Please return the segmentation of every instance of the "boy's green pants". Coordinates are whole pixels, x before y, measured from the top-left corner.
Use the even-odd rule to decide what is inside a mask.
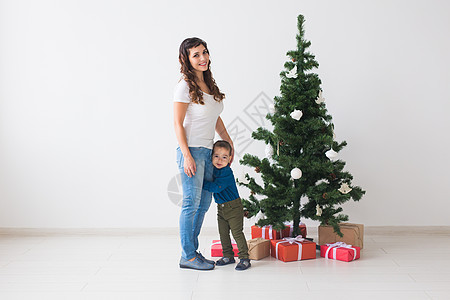
[[[233,237],[237,244],[239,251],[238,255],[240,259],[249,259],[247,242],[243,230],[243,219],[244,215],[243,206],[240,198],[234,200],[221,204],[217,204],[217,212],[218,226],[224,257],[233,258],[234,254],[229,233],[231,229]]]

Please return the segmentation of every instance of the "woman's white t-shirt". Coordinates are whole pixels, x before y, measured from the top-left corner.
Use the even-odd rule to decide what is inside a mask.
[[[203,147],[212,149],[215,132],[215,127],[219,116],[223,109],[223,102],[217,102],[212,95],[203,93],[203,100],[205,104],[203,105],[192,102],[189,95],[189,87],[186,81],[183,78],[176,86],[174,92],[174,102],[190,103],[189,104],[184,121],[183,126],[185,130],[187,141],[189,147]]]

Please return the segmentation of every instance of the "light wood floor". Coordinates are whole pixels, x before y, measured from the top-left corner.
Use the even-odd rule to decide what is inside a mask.
[[[95,231],[40,231],[0,230],[0,299],[173,299],[359,299],[450,299],[450,230],[446,228],[384,228],[366,228],[365,245],[360,260],[348,263],[320,258],[305,261],[285,263],[270,257],[259,261],[252,261],[251,269],[241,272],[235,271],[232,265],[218,267],[211,271],[199,271],[179,269],[178,265],[180,249],[178,235],[175,230]],[[205,229],[201,236],[201,250],[206,257],[210,257],[210,241],[219,237],[214,230]],[[310,237],[317,239],[315,229],[308,228]]]

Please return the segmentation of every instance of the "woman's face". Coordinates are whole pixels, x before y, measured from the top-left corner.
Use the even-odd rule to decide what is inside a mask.
[[[208,70],[209,60],[209,54],[207,49],[201,44],[199,46],[195,47],[189,49],[189,60],[194,70],[199,72],[203,72]]]

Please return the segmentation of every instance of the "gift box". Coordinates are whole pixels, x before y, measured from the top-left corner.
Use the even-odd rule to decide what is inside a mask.
[[[271,239],[269,240],[275,239],[275,240],[284,238],[285,237],[291,237],[293,231],[293,227],[292,224],[285,224],[286,227],[282,230],[274,230],[271,225],[269,225],[261,227],[255,225],[251,227],[251,235],[252,239],[256,238]],[[300,230],[300,234],[302,237],[306,237],[306,225],[300,222],[299,226]]]
[[[300,235],[304,238],[306,237],[307,233],[306,225],[300,222],[299,227],[300,230],[298,235]],[[287,227],[289,227],[289,235],[286,237],[291,237],[293,232],[293,225],[291,224],[286,224]]]
[[[348,245],[342,242],[336,242],[338,243],[331,244],[321,245],[320,253],[321,257],[326,257],[324,258],[349,262],[360,258],[360,247],[356,246]]]
[[[212,241],[211,250],[211,257],[223,257],[223,252],[222,245],[220,240],[214,240]],[[239,252],[237,245],[235,241],[232,241],[232,245],[235,258],[236,257],[238,256],[238,252]]]
[[[272,225],[269,225],[261,227],[254,225],[252,226],[251,227],[251,235],[252,239],[257,238],[270,239],[270,240],[274,239],[278,240],[289,235],[289,228],[286,228],[282,230],[276,230],[272,229]]]
[[[271,255],[276,258],[285,262],[312,259],[316,259],[316,244],[313,242],[302,238],[299,236],[295,238],[284,238],[280,240],[271,240]]]
[[[318,231],[319,241],[319,245],[330,244],[337,242],[343,242],[347,244],[357,246],[363,249],[364,228],[364,224],[342,223],[339,224],[340,229],[343,234],[343,237],[341,237],[335,233],[332,226],[324,225],[319,226]]]
[[[259,260],[266,257],[270,255],[270,240],[261,238],[256,238],[247,241],[248,249],[249,259],[254,260]]]

